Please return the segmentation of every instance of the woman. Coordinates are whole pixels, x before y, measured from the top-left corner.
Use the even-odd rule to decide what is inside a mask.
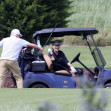
[[[68,60],[65,55],[60,49],[60,45],[61,45],[59,41],[54,41],[52,44],[52,52],[49,48],[48,52],[49,50],[49,55],[52,61],[54,66],[53,67],[54,71],[62,70],[66,70],[64,69],[68,70],[67,69],[71,71],[72,73],[76,73],[77,72],[75,68],[73,67],[72,66],[70,62]]]

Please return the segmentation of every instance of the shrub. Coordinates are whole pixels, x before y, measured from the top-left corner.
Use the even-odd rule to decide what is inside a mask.
[[[76,36],[67,36],[65,37],[64,38],[63,42],[64,44],[77,45],[85,45],[85,41],[81,39],[83,38]]]
[[[62,38],[63,43],[69,45],[87,45],[87,42],[80,37],[76,36],[78,37],[74,36],[70,36],[72,37],[67,36],[66,37],[65,36],[63,40]],[[94,39],[98,47],[99,46],[110,46],[111,44],[111,37],[95,37]],[[92,41],[91,37],[87,38],[89,39],[90,45],[94,45]]]
[[[100,37],[96,39],[96,42],[98,46],[107,46],[111,45],[111,37]]]

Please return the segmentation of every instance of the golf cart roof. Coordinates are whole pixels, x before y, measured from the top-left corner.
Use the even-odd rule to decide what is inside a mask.
[[[55,37],[60,37],[68,35],[72,35],[79,36],[84,35],[97,34],[98,32],[99,31],[95,28],[77,28],[71,27],[73,28],[55,28],[55,31],[54,28],[45,29],[38,31],[37,31],[33,34],[33,38],[38,37],[36,36],[44,37],[48,37],[52,32],[52,35],[50,36]]]

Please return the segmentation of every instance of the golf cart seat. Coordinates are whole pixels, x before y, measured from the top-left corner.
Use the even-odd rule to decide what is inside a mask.
[[[70,73],[66,70],[62,70],[54,71],[53,68],[53,64],[50,57],[48,55],[44,54],[43,56],[46,63],[48,67],[48,68],[50,71],[55,73],[56,74],[70,74],[73,75]]]

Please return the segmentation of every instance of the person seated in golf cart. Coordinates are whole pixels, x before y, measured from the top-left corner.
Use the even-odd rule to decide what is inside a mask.
[[[66,57],[64,53],[60,50],[58,49],[60,49],[60,45],[61,45],[59,41],[54,41],[52,44],[52,50],[50,49],[48,49],[49,55],[50,59],[51,58],[53,65],[53,70],[56,71],[63,70],[67,69],[65,70],[69,70],[73,73],[76,73],[77,72],[75,68],[74,67],[73,68],[71,64]]]

